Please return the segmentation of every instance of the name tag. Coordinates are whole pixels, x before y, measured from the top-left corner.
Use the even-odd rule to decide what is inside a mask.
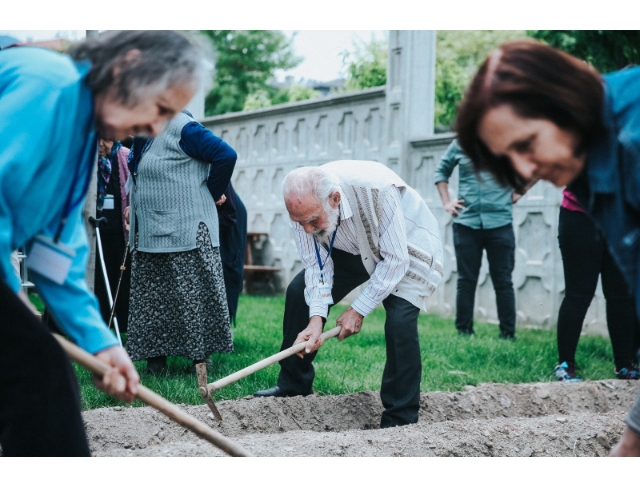
[[[38,236],[29,253],[25,262],[28,270],[49,279],[57,284],[63,284],[68,276],[76,252],[60,242],[56,243],[50,238],[43,236]]]
[[[325,284],[320,284],[319,287],[321,298],[323,304],[333,304],[332,294],[331,291],[331,287]]]
[[[103,210],[113,210],[115,209],[114,196],[112,195],[106,194],[103,206]]]
[[[130,174],[125,184],[125,191],[127,195],[129,195],[133,184],[132,176]]]

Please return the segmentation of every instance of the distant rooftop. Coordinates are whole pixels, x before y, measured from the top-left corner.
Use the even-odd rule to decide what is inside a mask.
[[[275,81],[271,82],[270,85],[276,88],[288,88],[294,84],[299,83],[320,92],[323,97],[330,94],[332,89],[339,89],[344,87],[345,83],[345,78],[339,78],[329,81],[305,80],[303,79],[298,82],[295,81],[293,76],[287,76],[283,82]]]

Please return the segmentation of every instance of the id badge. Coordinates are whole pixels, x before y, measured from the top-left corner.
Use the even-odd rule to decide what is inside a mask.
[[[103,205],[103,210],[114,210],[115,208],[114,196],[109,194],[108,193],[105,197]]]
[[[76,254],[74,250],[59,242],[55,243],[51,238],[43,236],[38,236],[26,258],[26,265],[28,270],[49,279],[57,284],[63,284],[67,277]]]
[[[325,304],[329,305],[333,304],[332,294],[331,291],[332,291],[330,286],[326,284],[319,284],[319,288],[321,296],[321,300],[323,304]]]

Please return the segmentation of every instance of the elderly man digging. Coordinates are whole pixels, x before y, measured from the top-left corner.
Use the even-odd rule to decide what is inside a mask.
[[[380,427],[385,428],[418,422],[421,363],[417,324],[420,309],[426,310],[426,300],[435,290],[443,276],[441,241],[437,222],[420,195],[391,170],[380,163],[370,161],[342,160],[315,167],[303,167],[288,173],[283,183],[283,193],[296,243],[304,268],[290,283],[286,294],[282,350],[302,341],[310,341],[304,352],[280,361],[281,369],[276,387],[254,393],[258,397],[272,396],[281,397],[311,394],[314,377],[313,359],[322,343],[319,339],[331,305],[340,301],[352,290],[367,281],[366,287],[349,308],[336,321],[342,329],[337,339],[341,340],[360,331],[364,318],[381,302],[386,310],[385,334],[387,359],[381,385],[381,397],[384,407]]]

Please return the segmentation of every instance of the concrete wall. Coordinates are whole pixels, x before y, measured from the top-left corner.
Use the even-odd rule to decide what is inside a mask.
[[[447,316],[454,316],[457,269],[452,237],[452,217],[444,211],[433,181],[435,167],[454,134],[433,135],[435,56],[435,31],[390,31],[387,86],[350,94],[334,95],[320,99],[276,106],[254,111],[204,118],[203,123],[237,150],[239,157],[232,182],[248,209],[248,230],[269,232],[269,237],[262,249],[262,264],[283,267],[280,284],[284,287],[301,267],[288,222],[288,217],[280,193],[280,186],[284,175],[296,167],[319,164],[340,159],[362,159],[379,161],[389,166],[422,195],[438,220],[443,239],[445,260],[445,280],[430,301],[430,311]],[[564,291],[562,263],[557,241],[557,224],[561,192],[548,183],[540,182],[514,206],[514,228],[517,245],[514,279],[518,325],[554,327]],[[476,319],[497,323],[495,299],[485,255],[482,265],[476,299]],[[607,334],[604,301],[600,285],[585,322],[585,332]],[[457,168],[450,182],[450,189],[457,195]]]

